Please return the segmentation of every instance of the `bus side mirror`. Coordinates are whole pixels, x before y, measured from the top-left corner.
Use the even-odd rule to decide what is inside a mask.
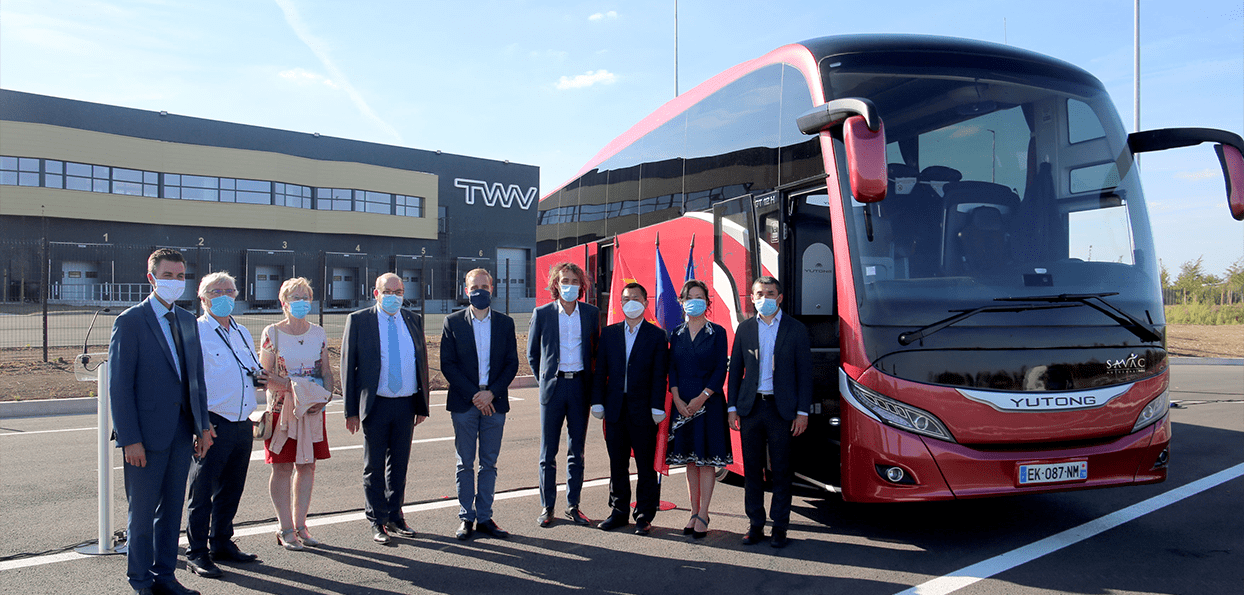
[[[871,203],[883,200],[887,192],[887,171],[885,155],[886,145],[884,127],[879,121],[876,132],[869,129],[862,116],[854,116],[847,119],[844,125],[844,138],[851,189],[856,200],[862,203]]]
[[[1223,171],[1226,186],[1228,203],[1232,216],[1235,220],[1244,220],[1244,140],[1237,134],[1223,130],[1202,128],[1172,128],[1135,132],[1128,135],[1128,144],[1133,153],[1139,153],[1164,150],[1181,147],[1192,146],[1206,142],[1219,143],[1214,146]]]
[[[1238,221],[1244,220],[1244,156],[1239,148],[1229,145],[1220,144],[1215,146],[1215,150],[1218,156],[1224,175],[1229,207],[1233,218]]]

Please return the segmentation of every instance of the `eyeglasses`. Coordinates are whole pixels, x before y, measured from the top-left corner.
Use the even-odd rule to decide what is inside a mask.
[[[312,299],[308,296],[290,296],[288,299],[288,303],[296,302],[301,301],[308,302]]]
[[[397,290],[382,290],[380,295],[393,295],[401,297],[405,296],[404,295],[404,290],[401,289]]]
[[[234,289],[213,289],[205,292],[212,297],[229,296],[236,296],[238,290]]]

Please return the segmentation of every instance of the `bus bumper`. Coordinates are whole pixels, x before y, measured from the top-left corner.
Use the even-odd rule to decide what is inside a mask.
[[[1158,483],[1166,479],[1171,434],[1170,415],[1140,431],[1119,438],[1090,445],[1027,451],[1011,449],[984,450],[923,437],[887,426],[847,407],[844,433],[849,436],[843,454],[843,500],[859,502],[889,502],[942,500],[1063,491],[1134,484]],[[1081,461],[1087,462],[1087,478],[1081,480],[1020,485],[1019,466]],[[882,473],[893,466],[904,470],[902,482],[889,481]]]

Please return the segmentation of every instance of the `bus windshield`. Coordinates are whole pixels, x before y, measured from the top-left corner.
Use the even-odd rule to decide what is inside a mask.
[[[1144,202],[1125,131],[1106,92],[1093,82],[1052,72],[1011,76],[1004,64],[990,69],[903,64],[852,66],[844,61],[828,66],[825,78],[829,97],[867,97],[875,103],[886,127],[889,187],[886,199],[873,205],[856,202],[845,187],[846,221],[862,324],[874,326],[925,326],[962,311],[998,303],[993,300],[1057,295],[1118,293],[1103,299],[1138,319],[1164,324],[1157,279],[1158,268]],[[1089,308],[1041,308],[970,317],[957,324],[962,327],[1004,325],[1103,325],[1111,322]],[[838,163],[845,162],[839,141]]]

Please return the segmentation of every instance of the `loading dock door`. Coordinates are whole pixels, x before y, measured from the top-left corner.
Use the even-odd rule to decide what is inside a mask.
[[[278,299],[279,289],[282,282],[281,275],[283,267],[266,265],[266,266],[256,266],[256,276],[254,286],[254,292],[252,297],[254,301],[274,301]]]
[[[67,260],[62,263],[62,275],[59,299],[79,301],[101,299],[94,294],[95,286],[99,284],[99,262],[71,261]]]
[[[357,299],[358,293],[358,288],[357,269],[351,268],[333,267],[330,288],[330,301],[337,302],[351,301]]]
[[[497,280],[495,289],[497,297],[503,304],[507,298],[514,300],[527,298],[527,250],[520,248],[497,248],[497,269],[495,276]]]

